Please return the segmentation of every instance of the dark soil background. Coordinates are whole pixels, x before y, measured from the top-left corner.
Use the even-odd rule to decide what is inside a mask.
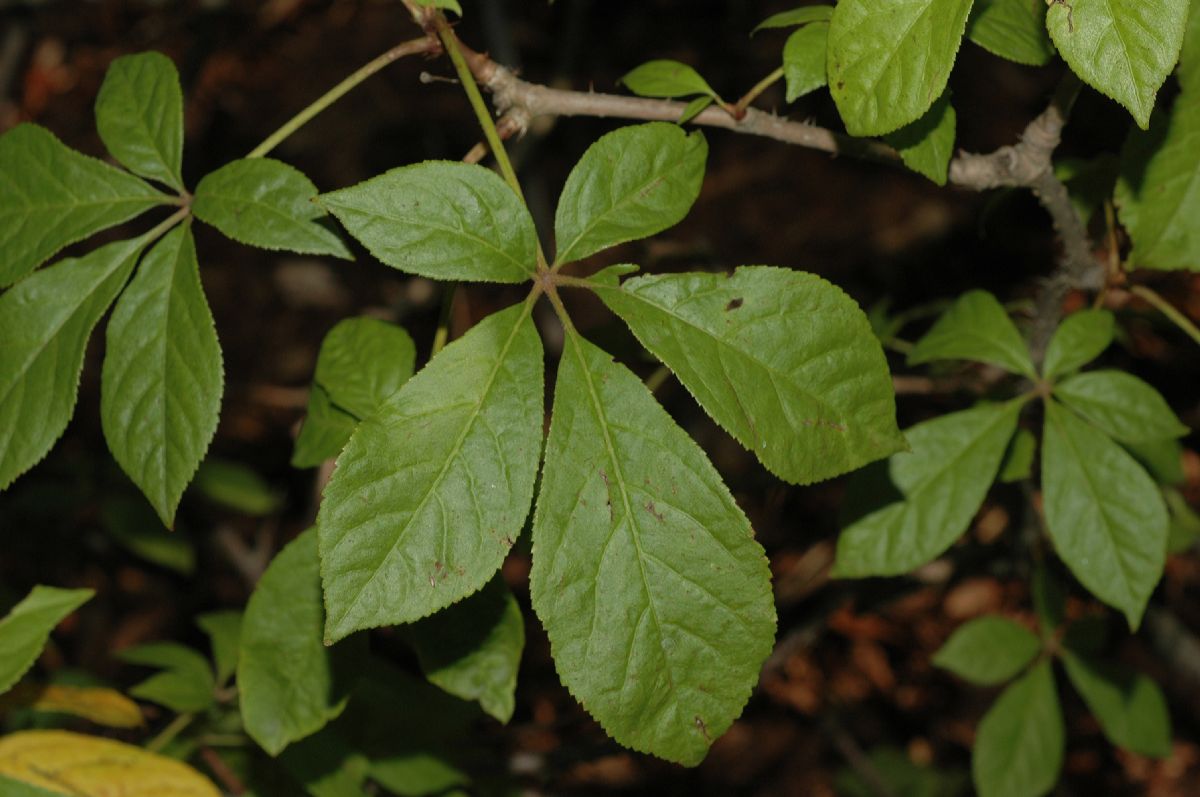
[[[604,735],[557,682],[544,633],[527,610],[528,641],[512,724],[484,723],[473,743],[493,752],[496,766],[539,794],[859,794],[841,779],[846,771],[870,772],[869,757],[893,747],[915,765],[965,774],[976,722],[996,695],[932,668],[929,657],[961,622],[990,611],[1032,622],[1024,497],[1015,484],[995,489],[962,544],[910,578],[846,583],[827,579],[847,479],[800,489],[777,481],[704,415],[675,381],[667,381],[658,397],[710,454],[771,554],[780,619],[777,648],[744,715],[697,770],[687,770],[623,750]],[[204,644],[190,620],[197,611],[243,605],[262,559],[311,523],[320,476],[287,465],[320,341],[345,316],[370,312],[403,323],[426,354],[436,325],[441,288],[384,267],[360,249],[354,264],[249,249],[197,226],[202,274],[224,350],[227,389],[213,456],[251,468],[281,499],[275,509],[253,518],[189,492],[175,533],[194,546],[198,562],[191,576],[145,563],[107,533],[106,506],[141,500],[105,451],[97,408],[102,335],[94,336],[75,419],[49,458],[0,497],[0,605],[14,600],[35,583],[94,587],[100,594],[59,633],[41,668],[79,668],[127,686],[139,674],[115,662],[112,651],[157,638]],[[1028,298],[1055,261],[1050,224],[1030,196],[943,190],[915,175],[721,131],[709,131],[709,170],[699,202],[683,224],[585,263],[587,271],[614,262],[637,262],[646,270],[725,269],[741,264],[773,264],[815,272],[843,287],[867,309],[887,298],[897,311],[985,287],[1007,301]],[[185,98],[187,184],[247,151],[324,90],[385,49],[418,33],[401,6],[389,0],[270,0],[266,2],[0,2],[0,130],[34,120],[84,152],[103,157],[91,110],[107,64],[122,53],[162,50],[180,67]],[[695,66],[727,97],[736,97],[776,66],[786,31],[746,35],[763,17],[797,3],[654,0],[637,3],[467,0],[461,38],[538,82],[615,92],[618,76],[651,57],[677,58]],[[1166,642],[1154,622],[1133,638],[1112,621],[1114,655],[1155,675],[1168,694],[1177,736],[1173,756],[1162,763],[1112,749],[1071,689],[1059,683],[1070,734],[1061,795],[1200,795],[1200,656],[1186,652],[1200,630],[1200,563],[1191,555],[1171,557],[1151,614],[1182,633],[1183,642]],[[407,59],[368,81],[272,153],[304,170],[323,191],[346,186],[395,166],[431,158],[460,159],[482,136],[458,86],[419,76],[450,77],[449,62]],[[1063,67],[1020,68],[965,43],[951,84],[959,121],[959,148],[981,152],[1011,142],[1047,101]],[[1124,338],[1105,358],[1158,384],[1189,426],[1200,426],[1200,347],[1117,293]],[[540,227],[550,229],[556,195],[575,159],[616,121],[564,119],[536,129],[511,147]],[[1119,149],[1130,120],[1118,107],[1085,90],[1061,154],[1082,157]],[[578,323],[587,334],[645,375],[655,366],[598,305],[572,295]],[[460,288],[451,326],[455,337],[488,313],[519,298],[522,288]],[[975,396],[954,389],[899,397],[900,426],[970,404]],[[837,127],[836,113],[825,91],[785,108],[780,85],[756,105]],[[1193,318],[1200,318],[1200,278],[1176,274],[1152,283]],[[547,305],[540,307],[551,384],[562,333]],[[527,558],[517,548],[504,572],[528,611]],[[1200,458],[1188,451],[1186,495],[1200,500]],[[1076,617],[1098,608],[1074,587],[1069,611]]]

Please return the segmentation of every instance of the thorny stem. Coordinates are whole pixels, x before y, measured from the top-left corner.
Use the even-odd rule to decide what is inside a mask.
[[[434,53],[440,46],[437,40],[429,36],[423,36],[402,43],[388,50],[351,74],[289,120],[245,156],[251,158],[263,157],[305,124],[365,80],[395,61],[407,56],[422,53]]]
[[[740,119],[744,117],[751,103],[772,85],[784,76],[783,68],[779,67],[765,77],[756,84],[740,99],[736,102],[732,109],[732,114],[735,119]]]
[[[1131,292],[1153,306],[1190,337],[1195,343],[1200,344],[1200,329],[1186,316],[1155,291],[1148,287],[1137,285],[1130,288]]]

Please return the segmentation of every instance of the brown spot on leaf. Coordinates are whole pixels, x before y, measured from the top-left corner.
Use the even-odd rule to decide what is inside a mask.
[[[648,512],[660,522],[665,522],[665,515],[658,511],[653,501],[647,501],[645,507]]]
[[[730,311],[735,310],[743,306],[744,302],[744,298],[738,297],[729,301],[725,308],[726,311]]]

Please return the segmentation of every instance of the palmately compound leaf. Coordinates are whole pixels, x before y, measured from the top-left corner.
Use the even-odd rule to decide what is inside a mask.
[[[826,69],[829,25],[825,21],[804,26],[788,36],[783,49],[782,58],[786,90],[785,101],[790,103],[802,96],[827,84]]]
[[[1046,350],[1042,370],[1046,379],[1054,379],[1075,371],[1098,357],[1113,341],[1115,330],[1114,318],[1111,312],[1101,309],[1089,309],[1074,313],[1064,319],[1052,336]]]
[[[707,82],[694,68],[678,61],[666,59],[648,61],[632,70],[618,80],[638,96],[672,98],[696,95],[705,95],[719,102],[720,98]]]
[[[1056,52],[1048,35],[1045,24],[1046,6],[1041,0],[1035,3],[1024,0],[975,0],[967,26],[966,34],[969,40],[998,56],[1019,63],[1032,66],[1042,66],[1049,62]]]
[[[772,645],[775,621],[767,561],[746,519],[699,446],[677,426],[633,373],[572,332],[567,339],[557,378],[552,422],[533,530],[532,603],[549,636],[556,667],[567,688],[619,743],[687,766],[701,762],[711,744],[728,729],[745,704]]]
[[[686,215],[699,194],[707,155],[707,144],[701,132],[686,133],[676,125],[662,121],[619,128],[603,136],[590,146],[568,176],[558,203],[555,219],[558,264],[575,261],[617,244],[650,236],[675,225]]]
[[[965,532],[993,482],[1009,442],[1015,432],[1021,405],[1020,399],[1003,404],[988,405],[944,415],[917,425],[904,432],[912,450],[893,455],[889,463],[890,477],[903,499],[870,513],[843,530],[839,538],[833,574],[838,577],[860,577],[904,574],[938,557]]]
[[[1051,663],[1046,659],[1003,691],[979,724],[972,757],[972,771],[974,783],[980,797],[1039,797],[1050,791],[1058,780],[1063,761],[1065,746],[1065,730]]]
[[[814,275],[774,267],[741,267],[732,274],[698,273],[647,276],[596,288],[601,299],[628,324],[643,345],[669,366],[710,415],[775,474],[793,483],[809,483],[848,472],[902,449],[905,444],[896,425],[893,387],[884,355],[861,309],[837,287]]]
[[[74,411],[85,348],[92,329],[124,285],[146,241],[137,239],[108,244],[78,259],[68,259],[32,275],[0,296],[0,486],[1,490],[43,458],[66,427]]]
[[[1001,684],[1016,676],[1033,660],[1041,648],[1039,637],[1024,626],[1004,617],[990,615],[975,619],[958,628],[941,648],[932,657],[932,663],[974,684],[987,686]]]
[[[1200,193],[1195,189],[1200,182],[1200,95],[1200,84],[1185,91],[1177,100],[1169,116],[1159,113],[1154,115],[1149,132],[1133,131],[1122,152],[1121,171],[1114,196],[1121,221],[1134,243],[1128,262],[1134,267],[1176,270],[1200,271],[1200,227],[1194,221],[1200,214]]]
[[[1132,671],[1114,662],[1109,662],[1087,654],[1074,652],[1068,648],[1063,652],[1062,659],[1069,680],[1082,697],[1112,744],[1138,754],[1164,759],[1171,754],[1171,721],[1165,697],[1153,679],[1144,674]]]
[[[921,118],[886,136],[885,140],[896,149],[905,165],[939,185],[946,185],[950,160],[953,154],[956,131],[956,113],[950,102],[948,90]]]
[[[1137,628],[1146,604],[1164,569],[1168,531],[1168,515],[1161,493],[1144,469],[1109,437],[1053,401],[1047,401],[1042,453],[1043,502],[1048,532],[1061,558],[1084,586],[1098,598],[1123,612],[1132,628]]]
[[[1027,345],[1005,310],[992,294],[981,290],[972,290],[962,295],[915,344],[908,356],[908,365],[917,365],[937,360],[954,359],[972,360],[994,364],[1011,372],[1031,377],[1035,376]]]
[[[318,194],[317,188],[304,174],[288,164],[269,158],[249,158],[236,160],[205,176],[197,186],[192,206],[194,215],[235,241],[264,249],[333,256],[350,259],[352,255],[338,236],[316,222],[326,214],[314,200]]]
[[[203,458],[216,431],[223,388],[222,354],[201,282],[190,226],[185,223],[165,235],[144,257],[132,282],[119,299],[109,323],[101,387],[101,421],[108,445],[118,463],[145,494],[166,526],[172,526],[179,500]]]
[[[434,279],[511,283],[528,281],[536,272],[537,237],[532,218],[515,192],[495,173],[479,165],[442,161],[428,161],[391,170],[354,186],[322,195],[319,200],[378,260],[396,269]]]
[[[1052,4],[1047,12],[1046,25],[1052,38],[1063,58],[1077,75],[1094,88],[1124,106],[1143,130],[1148,127],[1157,92],[1175,65],[1181,50],[1188,14],[1189,0],[1071,0]]]
[[[20,124],[0,137],[0,287],[6,286],[23,277],[63,247],[122,222],[171,199],[136,177],[67,147],[46,129],[32,124]]]
[[[361,419],[372,415],[413,373],[416,354],[415,345],[410,335],[402,327],[369,317],[343,319],[326,335],[319,350],[314,380],[326,390],[335,405]]]
[[[119,741],[59,730],[35,730],[19,732],[0,738],[0,792],[7,797],[55,797],[66,794],[76,797],[164,797],[221,797],[222,793],[205,777],[185,763]],[[8,785],[10,779],[31,786],[29,791],[13,791]]]
[[[752,35],[761,30],[805,25],[815,22],[828,22],[832,15],[833,5],[808,5],[775,14],[767,18],[753,29]]]
[[[0,695],[8,691],[32,666],[42,651],[54,627],[95,594],[89,589],[70,590],[38,585],[0,621],[0,648],[5,652],[0,659]]]
[[[338,640],[356,629],[416,621],[477,591],[491,578],[518,537],[529,510],[541,447],[543,411],[543,352],[527,302],[494,314],[446,347],[354,432],[326,489],[318,518],[328,640]]]
[[[1055,397],[1116,440],[1125,443],[1137,444],[1186,435],[1190,430],[1181,423],[1159,392],[1146,382],[1126,372],[1115,370],[1098,370],[1075,375],[1064,380],[1053,388]]]
[[[277,755],[289,744],[315,733],[343,711],[361,661],[366,653],[365,638],[354,639],[330,648],[323,644],[324,613],[322,603],[316,531],[311,529],[298,536],[272,560],[248,602],[241,626],[241,651],[236,670],[241,712],[247,733],[271,755]]]
[[[518,668],[525,642],[524,621],[519,604],[498,574],[483,589],[459,603],[413,624],[408,630],[421,667],[429,681],[451,694],[464,699],[478,701],[483,710],[501,722],[507,723],[513,714]]]
[[[169,58],[157,51],[119,57],[110,64],[97,97],[95,111],[98,134],[113,157],[131,171],[143,177],[159,181],[179,191],[184,189],[181,171],[184,133],[183,128],[182,92],[177,71]]]
[[[966,25],[972,0],[842,0],[835,6],[829,34],[828,73],[831,91],[848,132],[856,136],[874,136],[889,133],[920,118],[944,92]]]
[[[153,642],[126,649],[116,655],[126,663],[156,668],[161,670],[128,690],[135,697],[153,702],[179,713],[204,711],[213,705],[215,684],[213,671],[205,657],[188,647],[172,642]]]

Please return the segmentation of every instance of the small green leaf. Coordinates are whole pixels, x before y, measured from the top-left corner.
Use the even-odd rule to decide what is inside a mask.
[[[1013,678],[1032,662],[1041,648],[1040,639],[1025,627],[1011,620],[995,615],[990,615],[975,619],[958,628],[942,647],[934,654],[931,661],[934,665],[947,670],[972,683],[983,686],[998,685]]]
[[[265,516],[273,513],[281,506],[283,499],[256,471],[242,464],[209,456],[199,467],[192,483],[193,489],[212,502],[231,510],[250,516]]]
[[[66,427],[74,411],[86,344],[93,328],[127,280],[145,243],[143,238],[106,245],[78,259],[66,259],[27,278],[0,296],[0,415],[0,489],[6,488],[13,480],[43,458]]]
[[[690,121],[711,105],[714,101],[711,97],[701,96],[690,101],[686,106],[677,123],[681,125]]]
[[[1115,330],[1114,317],[1110,311],[1099,309],[1090,309],[1074,313],[1063,320],[1052,337],[1046,350],[1042,371],[1046,379],[1053,379],[1075,371],[1098,357],[1113,341]]]
[[[223,371],[221,350],[201,283],[190,225],[186,223],[166,234],[144,257],[133,280],[117,302],[107,330],[101,389],[101,421],[108,446],[118,463],[145,494],[166,526],[172,527],[180,498],[203,458],[216,431],[223,389]]]
[[[1192,0],[1178,66],[1178,75],[1180,83],[1185,92],[1190,94],[1200,86],[1200,14],[1197,10],[1196,3]]]
[[[138,178],[67,147],[48,131],[34,124],[20,124],[0,137],[0,288],[14,283],[64,247],[134,217],[151,208],[172,200]]]
[[[792,33],[785,42],[782,55],[786,92],[785,101],[790,103],[802,96],[827,84],[826,68],[829,25],[823,22],[805,26]]]
[[[250,597],[243,619],[237,675],[241,712],[247,733],[274,757],[291,743],[313,734],[342,712],[348,699],[351,675],[366,652],[364,636],[330,648],[322,644],[324,619],[315,529],[310,529],[296,538],[273,559]]]
[[[435,279],[512,283],[524,282],[535,275],[537,238],[532,218],[520,199],[498,175],[478,165],[441,161],[427,161],[414,165],[397,168],[352,187],[322,195],[319,200],[378,260],[394,268]]]
[[[1047,33],[1045,24],[1046,6],[1041,0],[1034,2],[1027,0],[976,0],[965,31],[969,40],[997,56],[1019,63],[1032,66],[1046,65],[1055,55],[1055,49]]]
[[[1200,178],[1200,97],[1193,97],[1190,92],[1200,93],[1199,85],[1179,96],[1170,114],[1155,113],[1149,132],[1133,131],[1122,152],[1121,171],[1114,194],[1121,221],[1134,243],[1128,262],[1130,266],[1155,269],[1200,271],[1200,226],[1192,221],[1200,215],[1200,192],[1195,191]]]
[[[1047,659],[1006,689],[979,723],[972,759],[973,780],[980,797],[1038,797],[1050,791],[1058,781],[1064,757],[1065,731],[1051,664]]]
[[[589,147],[567,178],[556,210],[555,231],[558,248],[556,262],[563,263],[579,260],[605,248],[658,233],[674,225],[686,215],[698,195],[703,177],[708,146],[701,132],[686,133],[675,125],[660,121],[618,129],[605,135]]]
[[[1046,24],[1054,43],[1071,69],[1088,84],[1127,108],[1142,129],[1148,127],[1157,92],[1175,65],[1180,52],[1188,13],[1189,0],[1072,0],[1052,4],[1047,12]]]
[[[176,68],[169,58],[157,51],[117,57],[109,66],[97,97],[95,111],[98,134],[113,157],[135,174],[161,182],[181,192],[184,188],[181,171],[184,133],[182,93]]]
[[[890,0],[840,0],[833,13],[829,35],[828,72],[831,91],[848,132],[856,136],[874,136],[889,133],[920,118],[944,92],[966,25],[972,0],[913,0],[901,3]]]
[[[478,591],[492,576],[519,535],[530,506],[541,445],[543,414],[543,352],[526,303],[494,314],[446,347],[387,401],[383,409],[361,423],[341,456],[325,493],[318,520],[327,618],[327,639],[336,640],[357,629],[415,621]]]
[[[828,22],[833,13],[833,5],[810,5],[774,14],[766,19],[754,28],[751,35],[761,30],[798,26],[804,25],[815,22]]]
[[[741,267],[732,274],[696,273],[646,276],[597,290],[602,300],[626,322],[640,341],[678,376],[709,414],[778,476],[796,483],[808,483],[839,475],[902,449],[903,442],[895,423],[894,394],[885,358],[864,314],[840,289],[813,275],[772,267]]]
[[[1030,478],[1037,447],[1037,437],[1027,429],[1019,429],[1009,444],[998,478],[999,482],[1008,483],[1015,482]]]
[[[512,716],[518,668],[525,640],[524,622],[520,608],[502,579],[497,575],[480,591],[457,604],[413,624],[408,631],[420,664],[430,682],[461,699],[478,701],[484,711],[501,722],[507,723]]]
[[[207,175],[198,183],[191,209],[199,219],[215,227],[229,238],[244,244],[270,250],[279,250],[351,259],[351,254],[337,235],[315,222],[326,214],[315,201],[318,190],[305,175],[290,165],[268,158],[251,158],[234,161]]]
[[[973,290],[961,296],[916,344],[908,356],[908,365],[915,365],[943,359],[963,359],[991,363],[1017,374],[1034,377],[1035,373],[1026,344],[1001,304],[991,294],[981,290]]]
[[[894,454],[889,463],[890,477],[903,498],[864,516],[841,532],[833,573],[834,577],[862,577],[876,575],[899,575],[915,569],[940,555],[966,531],[996,476],[1002,458],[1016,428],[1021,402],[1017,400],[1002,404],[988,405],[944,415],[910,428],[905,434],[912,451]]]
[[[1119,442],[1143,443],[1186,435],[1190,430],[1181,423],[1159,392],[1142,380],[1130,374],[1115,370],[1099,370],[1073,375],[1054,387],[1054,396]]]
[[[898,151],[902,160],[907,167],[931,180],[938,185],[946,185],[950,160],[953,154],[956,131],[956,113],[950,102],[948,90],[921,118],[885,136],[885,140]]]
[[[678,427],[633,373],[572,332],[567,338],[555,388],[554,409],[533,530],[532,603],[550,638],[554,661],[564,684],[613,737],[623,745],[686,765],[696,765],[742,711],[772,645],[775,617],[766,558],[746,519],[699,446]]]
[[[167,530],[151,505],[143,497],[123,494],[105,499],[101,507],[100,519],[106,533],[127,550],[147,561],[189,576],[195,570],[196,556],[192,541],[186,536]]]
[[[305,416],[295,443],[291,464],[295,468],[317,467],[327,460],[338,456],[349,441],[358,423],[358,418],[334,405],[325,389],[315,383],[311,389]]]
[[[1124,447],[1141,463],[1158,483],[1166,485],[1179,485],[1187,478],[1183,468],[1183,448],[1178,438],[1170,437],[1135,443],[1125,443]]]
[[[197,712],[207,710],[214,702],[214,676],[207,660],[194,650],[173,642],[149,643],[126,649],[116,655],[126,663],[162,669],[158,673],[127,690],[133,696],[156,703],[177,712]]]
[[[337,324],[323,339],[316,366],[315,381],[326,390],[335,405],[360,419],[371,416],[413,374],[416,352],[414,341],[403,328],[377,319],[362,317],[345,319]]]
[[[720,102],[720,98],[703,77],[691,67],[678,61],[666,59],[651,60],[635,68],[619,79],[630,91],[640,96],[651,97],[675,98],[702,94]]]
[[[68,590],[38,585],[0,621],[0,647],[5,652],[0,659],[0,695],[8,691],[32,666],[44,648],[51,632],[60,622],[93,596],[94,592],[89,589]]]
[[[1200,539],[1200,514],[1190,507],[1186,498],[1175,488],[1164,488],[1163,495],[1170,514],[1170,523],[1168,545],[1168,553],[1175,554],[1184,553],[1194,546]]]
[[[837,797],[880,797],[880,783],[889,789],[888,794],[898,797],[963,797],[969,782],[969,775],[965,770],[940,764],[918,764],[904,751],[888,746],[877,746],[866,755],[871,770],[859,763],[841,768],[834,781]]]
[[[1171,722],[1165,697],[1153,679],[1141,673],[1134,672],[1120,665],[1067,649],[1063,651],[1062,660],[1068,677],[1100,724],[1105,735],[1112,744],[1135,753],[1157,758],[1165,758],[1171,755]]]
[[[1123,611],[1132,629],[1137,627],[1146,604],[1163,571],[1168,531],[1168,515],[1160,492],[1145,470],[1123,449],[1095,427],[1079,419],[1053,401],[1047,401],[1042,453],[1043,502],[1048,531],[1060,556],[1081,583],[1099,599]]]
[[[243,617],[243,612],[236,610],[225,610],[206,613],[196,616],[196,624],[209,636],[212,649],[215,676],[218,683],[224,683],[235,673],[240,655],[240,640]]]

